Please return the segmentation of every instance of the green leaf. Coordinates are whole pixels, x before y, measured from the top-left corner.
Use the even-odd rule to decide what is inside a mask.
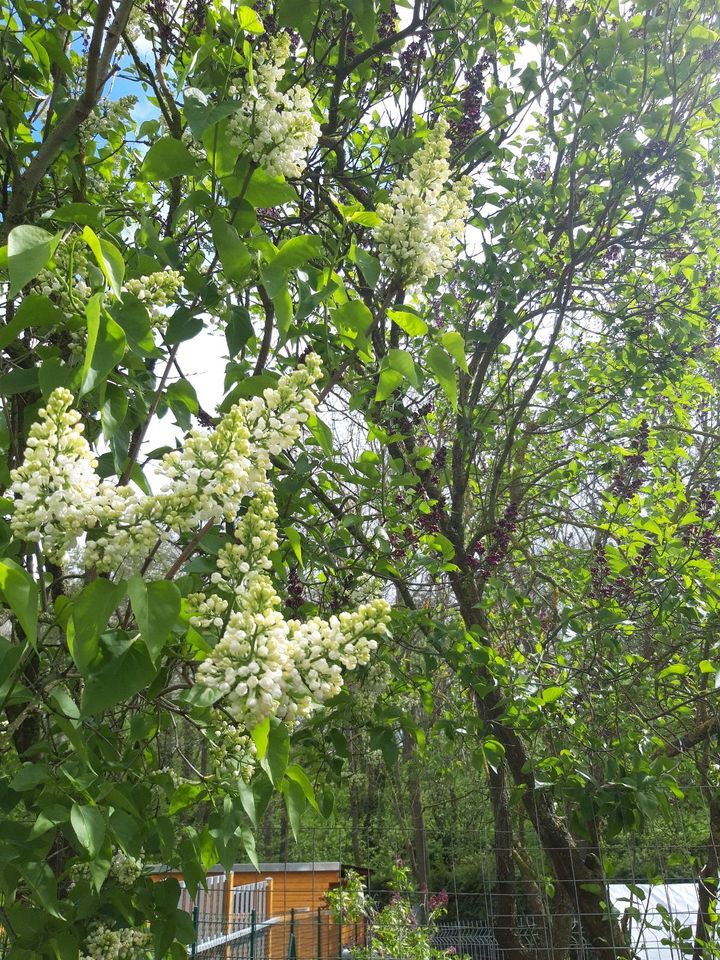
[[[662,679],[668,676],[680,675],[684,675],[690,672],[689,666],[678,662],[677,664],[673,664],[665,668],[658,674],[658,678]]]
[[[11,559],[2,559],[0,563],[0,590],[4,600],[15,615],[31,645],[36,649],[37,641],[37,631],[39,588],[31,576],[20,566]]]
[[[255,837],[253,831],[243,825],[241,832],[241,837],[243,845],[250,861],[258,872],[260,870],[259,861],[256,849]]]
[[[125,333],[129,348],[140,357],[157,356],[158,352],[154,342],[150,320],[147,310],[141,301],[133,295],[125,292],[122,301],[115,301],[111,307],[111,316],[119,325]]]
[[[378,282],[381,270],[381,266],[378,259],[361,248],[355,246],[350,253],[350,259],[357,264],[367,285],[370,289],[374,289]]]
[[[87,852],[91,858],[95,858],[99,852],[105,836],[106,828],[105,818],[97,807],[74,803],[71,809],[70,821],[78,841]]]
[[[375,398],[375,402],[381,402],[387,399],[396,389],[402,385],[404,379],[402,374],[396,370],[385,368],[380,373],[379,380]]]
[[[371,727],[370,734],[370,745],[371,749],[379,749],[382,753],[385,764],[388,769],[393,767],[399,755],[399,748],[394,728],[385,726]]]
[[[148,181],[169,180],[177,176],[196,175],[201,171],[197,163],[187,147],[180,141],[172,137],[168,136],[162,138],[152,145],[145,155],[141,170],[141,178]]]
[[[23,864],[22,875],[35,898],[49,914],[59,919],[64,919],[60,912],[57,897],[57,883],[54,873],[47,862],[37,862],[33,861]]]
[[[82,396],[104,381],[110,373],[124,357],[127,344],[125,333],[121,326],[101,308],[102,295],[98,294],[90,298],[86,306],[86,312],[88,335],[85,358],[81,374],[81,382],[80,395]]]
[[[410,384],[416,388],[420,388],[420,381],[417,369],[412,357],[406,350],[392,348],[388,351],[387,360],[390,368],[400,373]]]
[[[559,699],[564,694],[565,690],[562,686],[551,686],[542,690],[541,698],[543,703],[548,704],[552,703]]]
[[[440,346],[433,344],[428,351],[426,360],[428,368],[433,374],[447,396],[453,408],[457,410],[457,387],[454,363],[448,354]]]
[[[269,207],[294,202],[298,199],[296,190],[282,178],[274,177],[268,174],[261,168],[257,168],[254,172],[245,193],[245,198],[255,207]]]
[[[258,723],[251,731],[251,736],[255,745],[258,760],[263,761],[266,755],[269,743],[270,725],[270,717],[268,716]]]
[[[179,785],[174,791],[172,795],[169,807],[169,815],[171,816],[187,808],[195,806],[207,797],[207,791],[203,784],[186,782]]]
[[[90,248],[115,297],[120,300],[125,271],[125,264],[120,252],[113,244],[106,240],[98,238],[90,226],[85,226],[82,235]]]
[[[343,0],[343,5],[352,12],[353,18],[360,28],[367,44],[372,43],[375,33],[375,16],[373,0]]]
[[[203,322],[202,317],[194,314],[186,307],[182,306],[175,311],[169,322],[165,339],[168,344],[176,344],[191,339],[197,335],[203,327]]]
[[[267,750],[261,761],[261,767],[268,775],[272,783],[276,788],[280,783],[284,775],[288,764],[290,748],[290,741],[288,729],[284,724],[273,717],[271,719],[268,737]]]
[[[8,239],[8,266],[10,281],[9,296],[13,297],[47,265],[60,239],[37,226],[21,225],[11,230]]]
[[[318,16],[320,0],[278,0],[277,8],[279,26],[298,30],[304,42],[309,43]]]
[[[44,398],[48,399],[53,390],[60,386],[68,388],[72,392],[77,388],[78,368],[70,366],[58,357],[49,357],[38,370],[38,384]]]
[[[62,206],[56,209],[51,217],[55,220],[64,223],[74,223],[80,225],[89,225],[95,228],[100,226],[103,216],[103,210],[89,203],[81,202],[74,202]]]
[[[237,16],[240,27],[245,31],[254,34],[260,34],[264,32],[264,28],[261,20],[255,11],[250,6],[241,5],[237,11]]]
[[[299,563],[302,565],[302,557],[301,538],[299,532],[293,527],[289,526],[283,528],[285,534]]]
[[[388,314],[389,318],[398,326],[411,337],[421,336],[427,333],[428,327],[427,323],[420,317],[406,309],[389,309]]]
[[[10,396],[32,390],[36,389],[38,385],[38,372],[37,368],[18,367],[0,376],[0,396]]]
[[[240,305],[233,305],[228,312],[225,330],[225,336],[231,360],[240,352],[245,345],[255,334],[250,315],[247,309]]]
[[[127,590],[138,628],[144,640],[153,663],[157,663],[159,657],[179,616],[181,601],[180,591],[175,584],[167,580],[145,583],[141,576],[133,576],[128,579]]]
[[[319,812],[319,808],[317,802],[313,786],[307,775],[298,764],[293,764],[287,767],[286,774],[287,778],[294,781],[299,784],[308,801],[315,810]]]
[[[116,657],[108,658],[98,670],[91,673],[83,691],[81,703],[81,712],[85,717],[100,713],[117,704],[130,699],[150,684],[157,672],[143,641],[137,641]]]
[[[348,327],[362,337],[366,338],[373,322],[373,316],[369,308],[359,298],[347,301],[331,311],[332,320],[335,325]]]
[[[464,339],[461,334],[455,331],[448,331],[442,335],[440,339],[443,346],[448,353],[453,357],[457,364],[464,372],[468,372],[468,367],[465,352],[465,346]]]
[[[166,391],[165,400],[175,415],[177,422],[182,429],[189,430],[191,426],[191,417],[197,414],[199,410],[199,406],[195,390],[191,383],[183,378],[169,385]]]
[[[322,251],[322,242],[319,237],[311,235],[299,235],[286,241],[265,267],[263,273],[264,280],[270,296],[274,296],[275,288],[284,283],[289,270],[296,268],[305,264],[311,259],[319,257]]]
[[[289,822],[294,837],[297,841],[302,815],[307,806],[307,798],[300,784],[294,780],[286,780],[282,785],[282,791],[285,801]]]
[[[0,350],[6,347],[15,340],[27,327],[44,328],[66,323],[65,318],[61,311],[53,304],[49,298],[33,293],[29,293],[23,299],[19,305],[12,320],[5,326],[0,329]]]
[[[103,578],[99,578],[83,588],[72,602],[71,615],[67,625],[67,638],[69,650],[80,673],[87,677],[100,652],[99,638],[126,592],[126,582],[114,583]]]
[[[240,239],[234,227],[227,223],[222,213],[218,212],[210,219],[213,241],[225,275],[230,280],[239,282],[245,280],[250,274],[252,267],[252,257],[247,247]]]
[[[50,779],[50,769],[47,764],[25,763],[20,768],[11,780],[9,785],[11,789],[21,793],[35,788],[40,784]]]
[[[242,806],[253,826],[257,826],[255,798],[252,788],[241,776],[238,781],[238,792]]]

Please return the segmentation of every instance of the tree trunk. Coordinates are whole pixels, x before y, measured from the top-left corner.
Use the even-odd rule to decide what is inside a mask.
[[[517,894],[515,880],[513,845],[513,833],[504,766],[500,763],[496,769],[488,767],[490,792],[494,821],[494,850],[496,873],[495,883],[492,896],[493,928],[496,939],[501,949],[504,960],[528,960],[528,953],[520,938],[517,917]]]
[[[427,892],[429,879],[425,823],[419,760],[417,754],[417,742],[412,735],[403,731],[403,759],[406,770],[412,826],[413,870],[416,880],[421,891]]]
[[[350,771],[349,794],[349,800],[351,820],[351,842],[353,861],[356,866],[362,866],[362,855],[360,847],[360,801],[358,785],[358,771],[357,754],[354,743],[353,731],[347,729],[346,736],[348,747]]]
[[[711,919],[711,906],[718,896],[718,879],[720,868],[720,796],[717,790],[712,790],[709,800],[709,835],[706,861],[699,878],[698,903],[693,960],[703,960],[709,953],[704,944],[712,938],[714,924]]]
[[[514,729],[500,719],[504,713],[502,694],[494,685],[484,697],[476,696],[478,714],[504,748],[506,763],[515,784],[522,789],[522,799],[526,813],[536,832],[556,878],[569,902],[575,905],[582,928],[592,953],[599,960],[607,960],[611,957],[626,958],[630,955],[629,945],[619,923],[601,903],[608,903],[607,889],[600,872],[587,865],[583,855],[576,845],[564,822],[556,814],[550,793],[536,788],[532,761],[525,742]]]
[[[592,955],[601,960],[630,957],[630,948],[627,937],[608,906],[607,887],[600,872],[586,863],[563,820],[556,814],[552,795],[546,790],[537,790],[532,759],[524,739],[506,720],[506,706],[504,697],[495,677],[487,667],[480,663],[476,667],[473,683],[475,704],[478,715],[490,733],[503,746],[507,767],[515,784],[519,788],[527,816],[535,830],[558,883],[571,904],[575,907]],[[481,596],[474,578],[462,574],[451,575],[453,589],[467,630],[477,627],[484,635],[486,631],[480,611]]]

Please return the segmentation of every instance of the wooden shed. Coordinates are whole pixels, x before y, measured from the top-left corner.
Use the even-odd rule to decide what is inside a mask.
[[[248,924],[252,924],[252,956],[258,960],[340,960],[343,948],[366,943],[365,923],[340,923],[329,914],[326,893],[341,884],[348,870],[352,869],[367,876],[368,871],[336,861],[317,861],[303,863],[261,863],[258,870],[251,864],[238,863],[227,873],[219,866],[209,871],[207,887],[199,890],[196,902],[185,887],[182,872],[157,869],[152,876],[157,881],[172,875],[181,882],[182,892],[179,907],[193,914],[198,931],[197,957],[202,958],[206,948],[220,944],[219,940],[247,940]],[[228,948],[227,957],[234,956]]]

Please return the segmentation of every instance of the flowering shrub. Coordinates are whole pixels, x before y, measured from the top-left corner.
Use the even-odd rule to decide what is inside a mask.
[[[283,67],[290,53],[290,40],[286,33],[274,38],[267,47],[256,55],[254,67],[254,81],[235,88],[234,92],[239,99],[239,109],[231,121],[229,129],[233,143],[242,150],[249,152],[255,162],[273,176],[298,177],[304,171],[308,154],[317,144],[321,129],[312,114],[313,103],[309,91],[300,84],[292,84],[286,89],[281,89],[284,73]]]
[[[389,203],[378,203],[377,212],[381,222],[374,231],[383,263],[408,284],[420,284],[436,277],[452,265],[458,240],[463,233],[472,194],[472,181],[466,176],[452,183],[449,161],[451,143],[447,135],[448,123],[441,117],[428,132],[424,143],[411,159],[411,174],[396,183],[392,190]]]
[[[352,923],[358,922],[367,916],[370,908],[365,891],[365,884],[361,875],[356,870],[348,870],[341,885],[329,890],[326,894],[326,899],[332,918],[341,923],[347,922]]]
[[[146,960],[150,960],[152,953],[153,939],[151,933],[145,930],[126,928],[114,929],[101,923],[90,933],[85,942],[85,953],[81,956],[81,960]]]
[[[11,473],[15,509],[11,523],[16,537],[36,543],[54,560],[61,561],[83,532],[94,530],[94,537],[85,544],[85,563],[103,572],[113,571],[124,561],[138,562],[157,543],[211,521],[234,519],[244,498],[259,491],[266,482],[271,456],[289,448],[299,438],[300,430],[314,406],[311,387],[319,375],[319,361],[311,356],[304,367],[280,380],[276,389],[267,388],[262,397],[240,401],[225,415],[214,430],[192,429],[181,451],[168,452],[159,466],[160,492],[149,496],[131,486],[102,482],[94,470],[98,464],[84,435],[79,413],[71,408],[72,394],[63,387],[54,390],[30,432],[25,462]]]
[[[455,947],[440,951],[432,946],[433,929],[436,922],[447,910],[448,896],[445,890],[427,897],[427,909],[424,922],[420,922],[410,894],[412,887],[409,868],[398,858],[393,867],[390,886],[394,892],[387,906],[377,910],[366,896],[364,883],[361,876],[354,871],[349,871],[342,887],[328,892],[326,896],[332,916],[339,922],[355,922],[365,917],[370,923],[368,948],[353,948],[353,956],[359,960],[441,960],[456,953]]]
[[[153,494],[127,483],[102,479],[71,390],[55,387],[30,427],[23,462],[10,472],[11,529],[15,537],[37,551],[37,560],[71,572],[79,566],[90,574],[89,583],[67,605],[65,643],[78,676],[78,707],[66,692],[65,708],[87,719],[106,712],[112,724],[112,707],[130,702],[156,679],[161,692],[173,677],[183,696],[161,694],[177,715],[187,717],[188,704],[202,704],[191,720],[204,739],[212,769],[195,780],[161,768],[150,781],[154,792],[144,801],[171,812],[202,791],[221,800],[224,819],[241,784],[251,784],[261,762],[278,788],[287,765],[289,729],[342,690],[345,674],[367,663],[389,621],[389,604],[379,598],[326,618],[286,619],[271,572],[281,542],[276,524],[278,514],[270,482],[271,459],[294,445],[316,404],[312,387],[321,375],[319,359],[311,353],[305,363],[254,398],[235,402],[213,429],[193,428],[181,449],[167,453],[159,463],[160,490]],[[124,811],[100,812],[100,806],[75,802],[70,813],[71,838],[81,850],[60,878],[68,897],[83,899],[94,889],[101,896],[81,947],[83,960],[145,956],[158,937],[131,920],[141,915],[126,905],[123,926],[118,926],[116,904],[123,889],[130,898],[145,885],[145,899],[161,888],[144,878],[136,827],[130,831]],[[218,548],[203,590],[181,592],[170,580],[147,582],[140,576],[159,544],[172,551],[183,537],[190,538],[190,549],[210,525],[233,522],[233,534]],[[22,596],[32,597],[32,580],[9,560],[1,566],[24,584]],[[189,629],[185,648],[173,647],[170,632],[180,618]],[[174,908],[164,921],[179,936],[189,937]],[[304,777],[303,802],[314,799],[309,781]],[[107,833],[116,841],[112,853],[101,848]],[[252,856],[251,834],[244,826],[242,839]],[[294,792],[288,802],[295,815],[301,801]],[[177,895],[172,889],[161,907],[166,910]],[[64,734],[59,743],[81,749]],[[48,637],[57,629],[48,615]],[[225,849],[207,834],[218,853]]]

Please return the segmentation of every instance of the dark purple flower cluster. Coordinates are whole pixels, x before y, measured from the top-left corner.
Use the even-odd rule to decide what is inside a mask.
[[[597,599],[610,599],[613,595],[613,591],[610,579],[610,570],[603,543],[597,542],[594,547],[593,552],[593,559],[590,565],[590,569],[592,585],[592,595]]]
[[[641,469],[645,462],[645,455],[649,446],[649,428],[647,422],[643,422],[637,433],[634,453],[625,459],[613,477],[611,485],[611,489],[614,494],[624,500],[630,499],[640,488],[643,479]]]
[[[418,535],[412,527],[406,526],[401,534],[394,532],[390,533],[389,538],[392,548],[392,556],[397,559],[402,559],[406,554],[408,549],[417,546],[419,539]]]
[[[519,511],[519,501],[511,500],[494,530],[489,536],[487,546],[480,541],[474,541],[464,559],[465,565],[474,570],[479,570],[479,580],[484,583],[502,563],[506,556],[509,549],[513,534],[517,528]]]
[[[445,465],[447,461],[447,456],[448,454],[447,447],[443,445],[437,449],[433,456],[432,461],[433,467],[437,470],[442,469]]]
[[[601,600],[613,598],[622,605],[627,605],[636,599],[635,585],[642,582],[649,566],[652,547],[650,543],[646,543],[638,554],[637,558],[630,566],[630,572],[628,576],[622,575],[612,578],[603,543],[599,542],[594,547],[590,570],[592,583],[591,594],[595,599]]]
[[[412,414],[408,418],[412,424],[416,425],[419,423],[433,411],[433,406],[432,402],[425,403],[427,404],[422,405]]]
[[[297,570],[293,568],[289,571],[287,584],[288,596],[285,604],[291,609],[298,609],[304,602],[304,586],[298,575]]]
[[[457,149],[463,149],[476,134],[481,126],[482,118],[482,95],[485,89],[485,73],[491,62],[490,56],[485,54],[477,64],[466,71],[467,85],[461,94],[460,105],[462,117],[454,126],[452,134],[453,143]]]
[[[157,31],[158,36],[162,44],[168,43],[172,38],[172,29],[167,7],[166,0],[150,0],[146,8],[147,12],[153,21]]]
[[[617,244],[611,244],[601,257],[605,263],[613,263],[619,260],[622,253],[622,248]]]
[[[432,505],[429,513],[419,513],[417,521],[418,525],[424,532],[432,534],[440,532],[440,525],[444,503],[444,497],[439,497],[436,502]]]
[[[696,510],[699,516],[704,520],[709,519],[715,511],[717,503],[714,494],[706,484],[702,484],[696,505]]]
[[[713,492],[708,485],[703,484],[695,503],[695,510],[703,522],[699,524],[694,523],[683,526],[682,537],[686,546],[693,546],[703,558],[713,560],[716,551],[720,546],[720,536],[710,524],[716,511],[717,503]]]
[[[429,908],[431,912],[447,906],[449,898],[447,891],[443,889],[437,893],[430,896],[429,901]]]
[[[185,10],[185,20],[190,26],[191,31],[198,36],[204,29],[206,24],[208,4],[206,0],[189,0]]]
[[[398,18],[398,12],[394,0],[391,0],[389,11],[381,13],[377,27],[378,35],[380,39],[386,39],[394,35],[396,31],[396,22]]]
[[[427,55],[427,46],[430,40],[430,32],[428,26],[423,26],[418,36],[418,39],[408,44],[400,54],[400,66],[402,82],[406,83],[410,81],[416,68],[424,61]]]

